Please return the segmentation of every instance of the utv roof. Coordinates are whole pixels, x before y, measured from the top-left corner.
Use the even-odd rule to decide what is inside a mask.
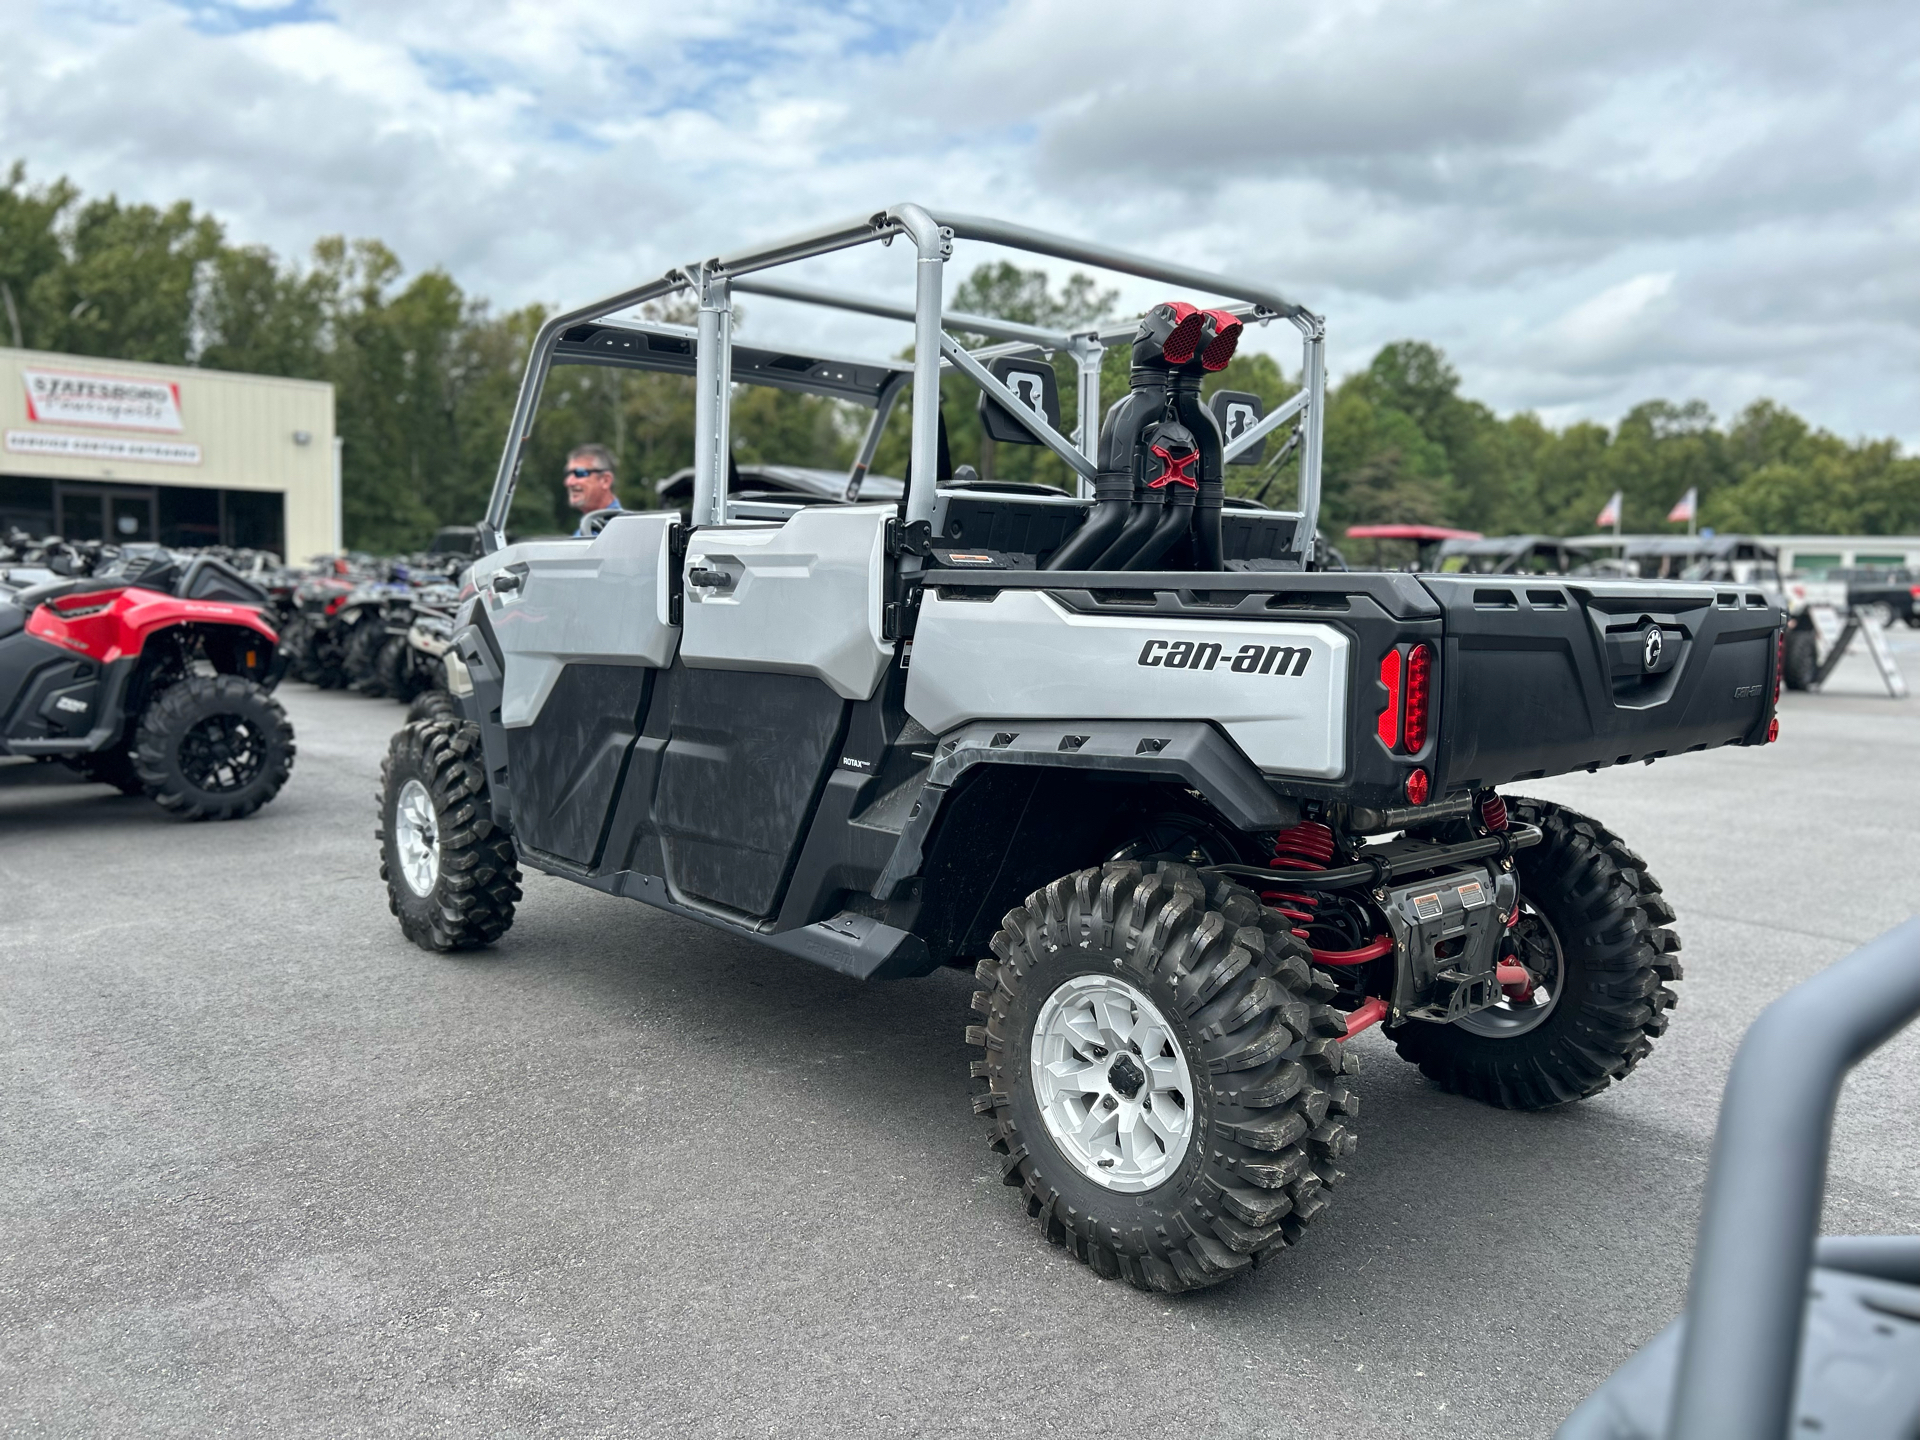
[[[1136,323],[1069,332],[946,310],[944,270],[957,242],[978,242],[1168,284],[1255,323],[1286,320],[1302,334],[1302,389],[1228,442],[1226,459],[1249,450],[1285,423],[1298,422],[1300,524],[1293,543],[1303,556],[1316,534],[1324,412],[1324,327],[1321,318],[1268,286],[982,217],[931,211],[902,203],[760,246],[701,259],[544,323],[535,337],[482,528],[484,549],[499,548],[540,392],[552,364],[609,364],[691,375],[695,381],[695,439],[690,511],[695,526],[729,522],[731,383],[755,383],[831,396],[872,407],[876,413],[842,489],[844,499],[860,498],[887,413],[914,378],[905,520],[930,521],[943,474],[939,376],[945,368],[959,371],[1079,477],[1080,498],[1090,500],[1101,417],[1100,366],[1106,345],[1130,340]],[[909,322],[913,360],[851,357],[733,343],[732,295],[738,292]],[[856,247],[906,240],[900,299],[872,298],[773,280],[765,271]],[[1070,424],[1064,399],[1058,416],[1034,409],[988,368],[995,357],[1063,354],[1070,357],[1079,374]],[[699,308],[694,328],[616,317],[672,295],[690,296]]]

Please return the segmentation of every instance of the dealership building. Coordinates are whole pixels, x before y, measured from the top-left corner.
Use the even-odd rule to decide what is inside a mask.
[[[319,382],[84,357],[0,347],[0,529],[15,525],[31,533],[185,546],[222,544],[268,550],[297,561],[341,548],[341,517],[333,387]]]

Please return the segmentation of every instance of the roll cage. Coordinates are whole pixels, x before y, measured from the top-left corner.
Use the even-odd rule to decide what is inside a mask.
[[[1250,449],[1283,424],[1300,417],[1299,515],[1291,541],[1303,567],[1312,556],[1319,504],[1325,385],[1324,319],[1262,285],[981,217],[933,213],[916,204],[900,204],[870,215],[674,269],[656,279],[547,320],[535,336],[479,537],[484,553],[502,549],[508,515],[540,394],[553,364],[600,364],[692,375],[696,390],[692,525],[727,524],[732,383],[756,383],[851,401],[874,410],[848,477],[847,500],[856,500],[893,406],[909,384],[913,389],[909,476],[903,516],[908,522],[932,520],[939,477],[940,375],[949,368],[965,375],[1079,476],[1079,496],[1090,499],[1101,418],[1100,370],[1106,347],[1131,340],[1136,322],[1066,332],[944,309],[944,269],[957,241],[979,242],[1153,280],[1230,300],[1229,310],[1253,323],[1288,320],[1302,333],[1302,388],[1225,445],[1226,460]],[[847,358],[734,344],[731,303],[738,292],[909,322],[914,326],[913,359]],[[915,247],[912,303],[907,304],[763,278],[765,273],[796,262],[903,236]],[[997,357],[1071,355],[1077,374],[1074,432],[1065,436],[1013,395],[986,367]],[[694,327],[609,318],[672,295],[691,295],[699,306]],[[982,335],[992,343],[970,349],[954,338],[953,331]]]

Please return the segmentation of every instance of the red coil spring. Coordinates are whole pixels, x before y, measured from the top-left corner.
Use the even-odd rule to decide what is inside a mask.
[[[1481,803],[1481,815],[1483,822],[1488,830],[1497,833],[1506,831],[1510,822],[1504,799],[1496,794],[1491,794]]]
[[[1277,833],[1274,843],[1274,858],[1269,862],[1270,868],[1304,871],[1318,871],[1326,868],[1335,851],[1334,834],[1328,826],[1314,822],[1304,822]],[[1290,919],[1304,923],[1312,921],[1319,904],[1319,897],[1291,891],[1269,891],[1262,894],[1262,899],[1272,904]],[[1295,934],[1304,939],[1305,931],[1296,929]]]
[[[1326,870],[1336,851],[1335,838],[1329,826],[1315,822],[1302,822],[1276,834],[1273,859],[1269,862],[1270,868],[1294,871]],[[1264,891],[1261,898],[1304,927],[1315,919],[1320,902],[1317,896],[1291,891]],[[1351,951],[1311,950],[1316,962],[1333,965],[1362,964],[1392,950],[1391,936],[1381,935],[1365,946]],[[1293,933],[1302,940],[1310,939],[1306,928],[1294,928]]]

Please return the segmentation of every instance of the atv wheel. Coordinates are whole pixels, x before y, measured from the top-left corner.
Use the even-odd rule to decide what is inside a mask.
[[[1815,631],[1809,626],[1794,625],[1785,634],[1783,678],[1788,690],[1808,691],[1815,682],[1818,671],[1818,654]]]
[[[113,748],[88,754],[66,757],[66,764],[91,782],[108,784],[129,795],[144,794],[145,785],[134,764],[131,749],[123,744]]]
[[[406,715],[407,722],[446,719],[458,722],[462,718],[458,703],[450,693],[440,689],[426,689],[415,696],[409,705]]]
[[[1641,858],[1595,821],[1558,805],[1528,800],[1508,801],[1513,818],[1543,828],[1544,841],[1515,855],[1522,897],[1513,957],[1531,973],[1530,993],[1447,1025],[1415,1020],[1387,1030],[1401,1054],[1442,1087],[1507,1109],[1542,1109],[1591,1096],[1631,1072],[1666,1028],[1676,997],[1668,985],[1681,979],[1678,939],[1666,925],[1675,915]]]
[[[382,678],[378,670],[378,659],[387,639],[383,623],[376,617],[369,617],[360,623],[348,640],[344,650],[342,665],[349,687],[378,699],[385,694]]]
[[[237,676],[191,676],[166,688],[149,706],[140,720],[132,760],[146,791],[163,808],[183,819],[237,819],[252,813],[276,796],[289,776],[295,756],[294,733],[282,707],[262,686]]]
[[[375,673],[381,690],[389,697],[404,703],[411,702],[423,689],[424,682],[414,661],[412,649],[405,636],[390,636],[381,648],[375,666]]]
[[[375,834],[381,841],[381,877],[387,884],[390,907],[407,938],[423,948],[444,951],[482,946],[497,940],[512,924],[521,879],[510,838],[492,822],[478,727],[441,719],[408,724],[395,734],[382,768],[381,823]]]
[[[1055,880],[1007,915],[976,973],[983,985],[972,1005],[986,1023],[968,1027],[968,1041],[986,1051],[971,1067],[1005,1183],[1022,1187],[1028,1211],[1048,1237],[1105,1276],[1168,1293],[1210,1286],[1252,1267],[1265,1253],[1299,1240],[1342,1174],[1335,1162],[1353,1149],[1357,1098],[1340,1077],[1353,1066],[1342,1050],[1346,1018],[1324,1003],[1334,984],[1308,965],[1308,951],[1251,892],[1179,864],[1109,863]]]

